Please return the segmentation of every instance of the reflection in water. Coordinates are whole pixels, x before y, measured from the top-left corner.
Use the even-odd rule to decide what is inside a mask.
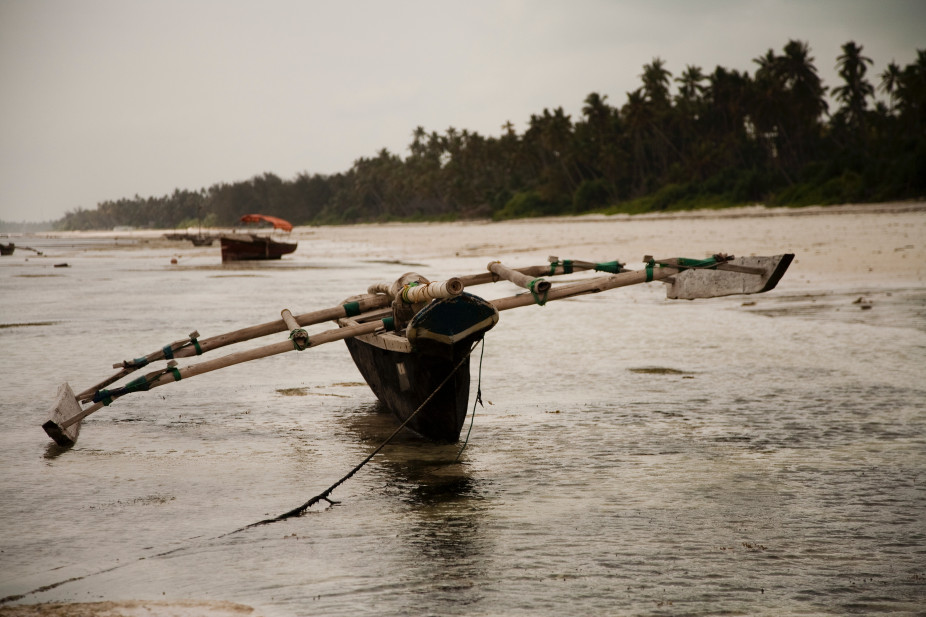
[[[402,432],[369,463],[375,468],[372,472],[383,478],[386,491],[405,504],[401,514],[404,523],[398,526],[404,567],[408,576],[431,583],[409,597],[408,611],[420,610],[423,605],[440,615],[442,606],[455,609],[477,603],[483,596],[473,581],[488,569],[491,544],[483,531],[488,505],[485,488],[472,476],[464,459],[457,460],[461,444],[436,444],[426,442],[410,432]],[[343,418],[344,425],[372,450],[392,434],[399,421],[379,402],[356,409]]]
[[[60,446],[54,442],[50,442],[46,447],[44,457],[45,459],[52,460],[57,458],[66,452],[71,449],[71,446]]]

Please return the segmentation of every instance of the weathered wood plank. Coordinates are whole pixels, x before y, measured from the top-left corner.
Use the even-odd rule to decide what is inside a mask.
[[[667,297],[673,299],[686,299],[709,298],[731,295],[761,293],[774,288],[792,261],[793,253],[768,257],[762,256],[736,258],[727,264],[723,264],[717,269],[694,269],[684,270],[673,276],[667,284]]]

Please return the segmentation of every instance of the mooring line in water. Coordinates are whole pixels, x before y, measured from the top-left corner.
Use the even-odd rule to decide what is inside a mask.
[[[309,508],[323,500],[333,505],[339,503],[329,498],[330,494],[338,487],[349,479],[370,461],[377,454],[391,442],[424,407],[447,383],[457,372],[470,357],[476,346],[478,341],[460,360],[450,373],[446,377],[409,417],[400,424],[392,434],[388,437],[361,462],[344,476],[321,493],[313,497],[302,505],[275,517],[253,523],[219,537],[230,535],[255,527],[277,522],[301,515]]]
[[[107,568],[41,586],[35,589],[19,594],[12,595],[0,598],[0,605],[20,600],[28,596],[37,594],[49,591],[68,583],[80,581],[85,579],[114,571],[137,563],[152,558],[166,556],[176,552],[190,548],[189,544],[146,557],[140,557],[134,560],[129,560]],[[210,539],[218,539],[220,536]]]
[[[462,454],[468,442],[474,422],[477,402],[481,406],[485,407],[482,402],[481,385],[482,368],[484,352],[484,338],[479,342],[482,344],[480,356],[477,385],[477,392],[474,404],[470,423],[465,440],[457,454],[455,461],[456,463]]]
[[[460,360],[450,373],[413,413],[384,441],[360,463],[344,476],[325,490],[302,505],[276,517],[260,521],[230,532],[205,540],[206,542],[226,537],[251,528],[277,522],[301,515],[310,507],[323,500],[333,504],[339,503],[328,498],[330,494],[338,487],[349,479],[364,466],[377,454],[388,445],[459,370],[475,349],[477,342]],[[0,598],[0,605],[20,600],[28,596],[51,590],[68,583],[75,582],[91,577],[107,573],[147,559],[162,557],[191,548],[188,544],[173,549],[128,561],[110,567],[86,574],[51,583],[23,593]],[[480,383],[481,381],[481,355],[480,357]]]

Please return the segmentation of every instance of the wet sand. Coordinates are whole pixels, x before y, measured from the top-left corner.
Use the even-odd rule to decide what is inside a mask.
[[[54,603],[8,607],[0,607],[0,615],[7,617],[256,617],[254,609],[245,605],[226,602],[174,601],[176,602],[100,602],[78,603]]]
[[[347,244],[367,258],[409,263],[450,256],[499,259],[515,266],[543,263],[548,256],[603,261],[618,259],[637,269],[644,256],[701,258],[718,251],[734,255],[796,253],[796,261],[780,287],[793,292],[805,287],[818,293],[829,288],[923,287],[926,278],[926,202],[794,209],[752,207],[643,216],[590,216],[535,219],[502,222],[414,223],[376,224],[297,228],[293,234],[300,244],[299,253],[322,255],[328,243]],[[243,604],[192,601],[140,602],[0,606],[0,616],[74,615],[113,616],[176,616],[199,615],[217,617],[259,614]],[[163,232],[141,231],[133,232],[54,234],[59,237],[128,239],[156,246],[178,245],[160,239]]]

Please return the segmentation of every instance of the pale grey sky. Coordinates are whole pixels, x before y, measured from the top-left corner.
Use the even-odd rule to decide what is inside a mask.
[[[561,106],[576,119],[589,92],[605,94],[612,105],[622,106],[628,92],[638,88],[643,65],[660,56],[676,77],[690,63],[710,72],[717,66],[754,72],[753,59],[772,49],[779,53],[790,38],[807,41],[826,86],[840,86],[834,67],[841,45],[852,39],[873,59],[872,82],[891,60],[906,66],[926,44],[926,1],[922,0],[472,0],[455,2],[407,0],[323,2],[305,0],[0,0],[0,220],[39,221],[61,218],[66,211],[124,197],[164,195],[177,188],[198,190],[216,183],[244,180],[268,171],[288,180],[300,173],[331,173],[347,170],[356,159],[385,148],[404,157],[415,126],[441,132],[452,126],[494,136],[509,119],[521,133],[531,114]]]

